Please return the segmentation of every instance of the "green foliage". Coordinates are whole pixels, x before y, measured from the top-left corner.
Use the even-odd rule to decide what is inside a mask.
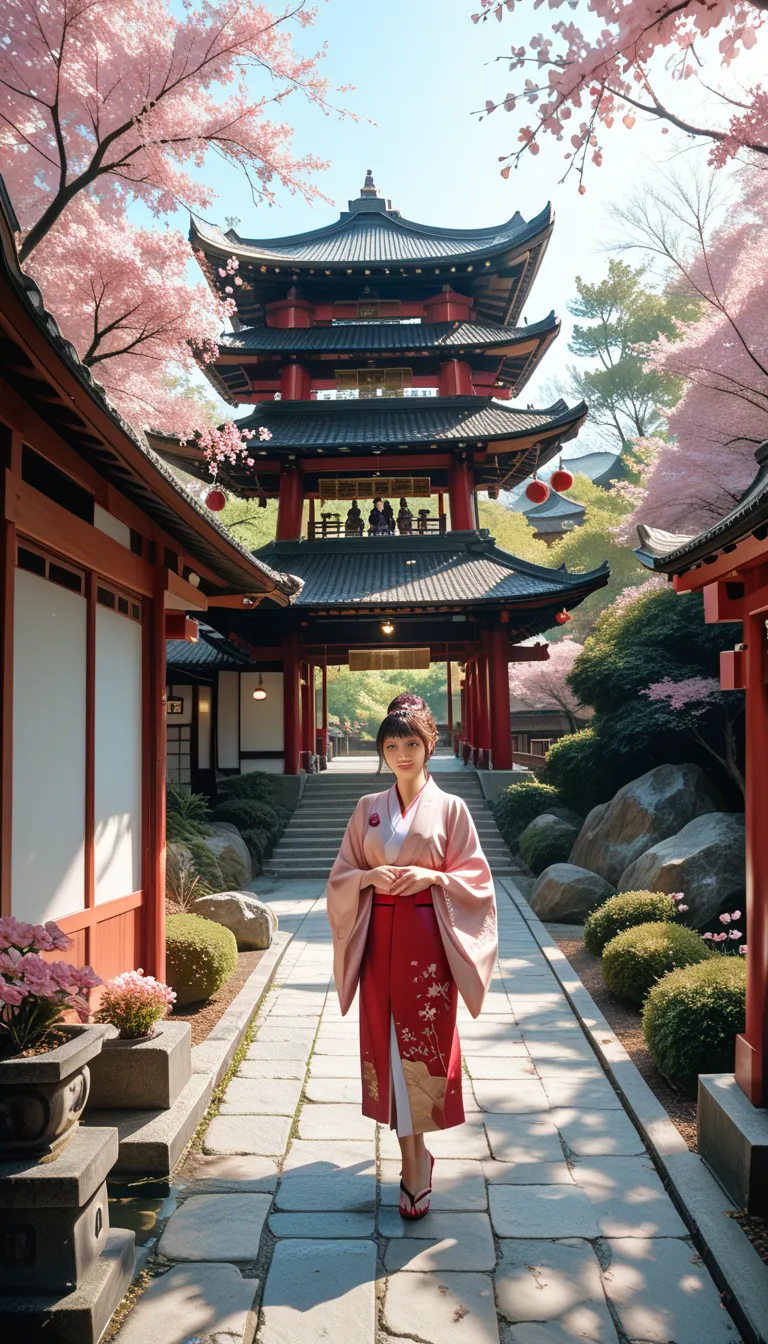
[[[550,785],[531,778],[512,785],[500,792],[492,806],[494,819],[507,845],[513,848],[519,836],[536,816],[552,811],[560,801],[558,791]]]
[[[282,791],[274,776],[264,772],[256,771],[227,777],[218,783],[219,792],[226,798],[237,799],[245,798],[270,804],[276,812],[284,808]]]
[[[242,859],[234,847],[227,845],[216,855],[223,885],[222,890],[241,890],[245,884],[246,874]]]
[[[622,609],[608,609],[600,617],[567,679],[581,701],[594,707],[596,717],[578,747],[579,759],[571,756],[563,739],[550,750],[545,776],[570,801],[579,785],[577,777],[582,772],[583,795],[590,805],[608,799],[620,786],[659,764],[692,760],[707,768],[718,768],[718,781],[740,805],[726,771],[716,765],[712,753],[725,754],[724,731],[742,711],[739,693],[721,693],[711,703],[694,705],[690,712],[671,710],[668,701],[652,701],[642,693],[649,685],[668,678],[675,682],[700,677],[719,680],[720,651],[731,646],[734,638],[727,625],[705,624],[701,595],[678,594],[669,589],[650,588]]]
[[[374,738],[389,703],[396,695],[409,690],[424,699],[438,722],[445,723],[447,718],[447,690],[445,664],[435,663],[427,670],[402,670],[386,672],[351,672],[346,668],[334,667],[328,668],[328,694],[329,716],[352,728],[357,724],[368,738]],[[457,669],[453,668],[454,720],[459,720],[459,695]]]
[[[519,837],[519,853],[533,873],[537,876],[552,864],[567,862],[578,832],[570,823],[553,815],[549,822],[540,826],[529,826]]]
[[[204,895],[221,891],[226,889],[218,859],[203,841],[198,838],[186,841],[190,850],[195,874],[198,878],[199,884],[197,895]]]
[[[717,955],[710,960],[672,972],[650,991],[643,1010],[643,1033],[650,1052],[658,1068],[672,1084],[692,1096],[696,1095],[698,1073],[706,1072],[732,1072],[734,1067],[735,1037],[745,1029],[746,999],[746,965],[741,957]]]
[[[249,798],[237,798],[220,803],[214,810],[214,820],[234,824],[241,832],[258,827],[264,829],[272,839],[276,838],[282,828],[281,821],[274,808],[264,802]]]
[[[686,927],[670,923],[651,922],[627,929],[613,938],[604,948],[601,966],[603,979],[608,987],[621,1001],[640,1006],[655,983],[672,970],[702,962],[718,955],[712,952],[699,934]]]
[[[188,842],[194,839],[212,834],[211,827],[206,823],[211,814],[208,802],[204,795],[188,792],[171,784],[166,789],[166,840],[171,843]]]
[[[613,758],[601,739],[595,725],[574,734],[566,735],[554,742],[547,754],[543,779],[546,784],[554,788],[565,804],[586,812],[598,803],[607,801],[620,786],[641,773],[640,769],[634,770],[631,761],[626,762],[626,779],[617,775]]]
[[[669,894],[646,891],[623,892],[608,899],[588,916],[584,926],[584,943],[587,950],[599,957],[608,943],[618,934],[629,928],[652,922],[671,922],[675,913],[675,903]]]
[[[533,529],[527,521],[524,514],[496,501],[491,501],[479,494],[478,499],[478,509],[481,527],[488,529],[500,548],[525,561],[551,568],[552,562],[549,549],[544,542],[535,538]]]
[[[243,838],[248,848],[255,866],[260,871],[264,861],[271,851],[271,839],[267,832],[261,828],[255,827],[242,832]]]
[[[237,945],[233,933],[221,925],[194,914],[181,913],[169,916],[166,922],[167,981],[177,994],[176,1007],[210,998],[230,979],[237,967]]]
[[[235,497],[228,497],[227,504],[218,517],[229,530],[238,542],[249,550],[256,551],[275,540],[277,519],[278,503],[276,499],[269,499],[265,508],[260,508],[256,499],[245,500]]]

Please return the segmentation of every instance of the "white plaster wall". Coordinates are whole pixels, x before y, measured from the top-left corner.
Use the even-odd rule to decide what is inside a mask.
[[[282,757],[262,758],[255,760],[243,760],[241,763],[241,773],[245,774],[253,772],[262,772],[283,774],[284,770],[284,759]]]
[[[142,758],[142,629],[139,624],[97,604],[96,611],[95,784],[95,901],[98,905],[141,889]]]
[[[96,503],[94,509],[94,526],[124,546],[130,549],[131,539],[129,526],[116,518]]]
[[[284,734],[283,673],[275,671],[262,673],[263,685],[267,693],[266,699],[259,701],[253,700],[253,692],[259,681],[259,671],[240,673],[240,746],[242,751],[282,751],[284,746]]]
[[[240,762],[239,755],[239,672],[219,672],[218,693],[218,719],[217,723],[218,767],[224,769],[239,769]]]
[[[86,603],[83,597],[18,568],[15,573],[13,745],[12,911],[19,918],[36,924],[84,909],[85,740],[86,716]]]
[[[212,691],[210,687],[201,685],[198,689],[198,768],[202,770],[211,768],[212,732]]]

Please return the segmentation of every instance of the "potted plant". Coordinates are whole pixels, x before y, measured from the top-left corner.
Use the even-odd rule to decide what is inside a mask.
[[[171,1106],[191,1076],[191,1031],[188,1023],[163,1021],[176,999],[176,994],[170,987],[139,970],[125,972],[106,984],[97,1016],[98,1020],[117,1029],[119,1034],[105,1041],[103,1052],[92,1069],[90,1108],[127,1109],[164,1109]]]
[[[73,1134],[89,1095],[89,1061],[99,1053],[108,1027],[89,1025],[88,991],[103,983],[90,967],[79,968],[63,961],[44,960],[42,953],[68,949],[72,942],[54,922],[34,926],[10,916],[0,919],[0,1159],[13,1155],[34,1155],[59,1151]],[[76,1015],[81,1025],[65,1021],[65,1015]]]

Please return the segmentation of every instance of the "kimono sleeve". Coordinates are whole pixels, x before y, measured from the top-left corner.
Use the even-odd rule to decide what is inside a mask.
[[[358,803],[348,824],[336,859],[330,873],[326,890],[327,913],[333,936],[334,952],[334,973],[343,1014],[347,1011],[355,995],[370,914],[373,872],[366,863],[363,846],[369,799],[363,798]]]
[[[495,891],[489,864],[482,850],[475,826],[464,802],[454,797],[449,806],[444,864],[433,892],[433,899],[450,965],[460,993],[473,1017],[479,1014],[493,971],[497,955],[497,928]]]

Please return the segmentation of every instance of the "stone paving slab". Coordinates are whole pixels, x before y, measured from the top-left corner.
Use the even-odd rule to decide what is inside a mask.
[[[299,1119],[299,1138],[303,1140],[319,1140],[358,1139],[373,1138],[375,1130],[375,1122],[364,1115],[358,1106],[339,1104],[304,1104]]]
[[[235,1077],[230,1083],[220,1109],[220,1115],[267,1115],[293,1116],[298,1105],[302,1089],[302,1082],[279,1079],[247,1078]]]
[[[273,1200],[270,1194],[238,1194],[195,1195],[184,1201],[170,1219],[158,1245],[158,1253],[171,1260],[217,1261],[251,1261],[257,1259],[263,1225]]]
[[[646,1150],[638,1132],[625,1113],[606,1110],[583,1109],[576,1107],[563,1108],[552,1108],[552,1118],[570,1150],[580,1157],[644,1154]]]
[[[499,1344],[499,1333],[491,1277],[485,1274],[438,1272],[418,1274],[402,1272],[392,1276],[388,1281],[384,1311],[388,1331],[431,1344]]]
[[[434,1213],[443,1210],[480,1211],[487,1209],[487,1195],[482,1162],[478,1160],[444,1160],[435,1166],[431,1208]],[[380,1199],[382,1206],[397,1206],[400,1198],[399,1182],[401,1165],[399,1159],[385,1159],[380,1162],[381,1174]]]
[[[595,1238],[599,1235],[598,1221],[594,1208],[583,1191],[574,1185],[548,1184],[540,1186],[504,1185],[492,1184],[489,1189],[490,1216],[494,1231],[498,1237],[519,1238],[523,1237],[550,1238],[574,1237]]]
[[[554,1078],[546,1075],[542,1080],[548,1103],[553,1107],[581,1107],[604,1110],[623,1110],[623,1106],[620,1098],[607,1079],[594,1080],[574,1074],[571,1078]]]
[[[306,1062],[301,1060],[275,1060],[271,1061],[257,1060],[250,1060],[246,1058],[241,1063],[238,1070],[238,1077],[245,1078],[270,1079],[303,1080],[306,1072]]]
[[[330,1056],[314,1055],[311,1062],[310,1073],[310,1078],[361,1078],[361,1069],[359,1056],[346,1056],[338,1055]]]
[[[343,1211],[323,1212],[280,1212],[272,1214],[269,1220],[270,1231],[278,1238],[289,1237],[308,1239],[326,1238],[337,1239],[372,1237],[374,1232],[374,1212],[372,1207],[368,1212],[347,1212]]]
[[[488,1144],[483,1125],[477,1122],[474,1116],[470,1116],[464,1125],[441,1131],[434,1131],[425,1136],[427,1147],[437,1160],[442,1158],[455,1159],[467,1158],[472,1159],[485,1158],[489,1156]],[[400,1147],[395,1132],[380,1125],[379,1130],[380,1157],[396,1159],[400,1157]]]
[[[276,1196],[276,1208],[286,1211],[366,1211],[374,1207],[376,1192],[375,1150],[373,1142],[348,1142],[323,1143],[297,1140],[292,1145],[285,1162],[283,1174]]]
[[[595,1210],[601,1235],[608,1237],[685,1237],[687,1230],[657,1175],[653,1164],[648,1157],[601,1157],[583,1159],[574,1169],[574,1182],[583,1191]]]
[[[464,1062],[472,1079],[521,1079],[535,1076],[536,1070],[533,1062],[528,1055],[487,1056],[472,1054],[464,1054]]]
[[[224,1155],[247,1154],[265,1156],[281,1156],[285,1150],[292,1123],[291,1117],[279,1116],[240,1116],[220,1115],[213,1118],[203,1140],[204,1153]]]
[[[317,1344],[321,1341],[353,1341],[357,1344],[372,1344],[375,1326],[376,1245],[371,1241],[286,1240],[278,1242],[266,1280],[259,1337],[261,1344]]]
[[[252,1308],[259,1285],[259,1279],[244,1278],[234,1266],[221,1263],[197,1263],[193,1265],[179,1265],[152,1281],[137,1303],[118,1334],[119,1344],[191,1344],[192,1339],[226,1336],[227,1344],[248,1344],[252,1336],[254,1320]]]
[[[402,1270],[414,1272],[441,1270],[488,1271],[495,1269],[496,1251],[488,1215],[484,1213],[432,1213],[423,1221],[409,1222],[402,1219],[396,1208],[382,1208],[379,1212],[379,1235],[391,1239],[385,1255],[385,1266],[389,1274]]]
[[[557,1127],[550,1115],[518,1116],[488,1115],[486,1119],[486,1127],[492,1155],[499,1162],[529,1163],[542,1162],[558,1163],[564,1156]]]
[[[305,1063],[310,1051],[311,1040],[305,1045],[293,1044],[276,1040],[266,1040],[262,1042],[258,1036],[248,1050],[246,1058],[252,1061],[284,1061],[291,1060]]]
[[[334,1103],[355,1104],[360,1107],[362,1103],[362,1085],[358,1070],[358,1078],[324,1078],[310,1077],[305,1089],[307,1101],[324,1104]]]
[[[686,1240],[622,1238],[603,1243],[610,1261],[602,1276],[605,1293],[616,1310],[622,1327],[630,1341],[645,1344],[701,1344],[738,1344],[739,1335],[735,1325],[721,1304],[717,1289],[692,1246]]]
[[[549,1184],[572,1185],[574,1181],[572,1172],[561,1153],[561,1160],[553,1162],[509,1162],[490,1159],[482,1163],[484,1177],[488,1184],[505,1185],[542,1185]]]
[[[473,1083],[475,1096],[481,1111],[491,1113],[514,1114],[523,1114],[549,1111],[551,1104],[541,1082],[537,1079],[529,1079],[509,1081],[486,1080],[475,1078]]]
[[[573,1344],[577,1341],[589,1341],[593,1344],[616,1344],[617,1333],[604,1296],[598,1259],[591,1245],[585,1240],[568,1240],[549,1242],[521,1239],[501,1242],[501,1258],[494,1276],[499,1314],[516,1328],[504,1332],[505,1344],[537,1344],[544,1341],[560,1344]]]
[[[196,1154],[186,1162],[178,1176],[183,1193],[235,1192],[240,1193],[273,1192],[278,1183],[277,1163],[274,1158],[255,1156],[236,1156],[224,1157]]]

